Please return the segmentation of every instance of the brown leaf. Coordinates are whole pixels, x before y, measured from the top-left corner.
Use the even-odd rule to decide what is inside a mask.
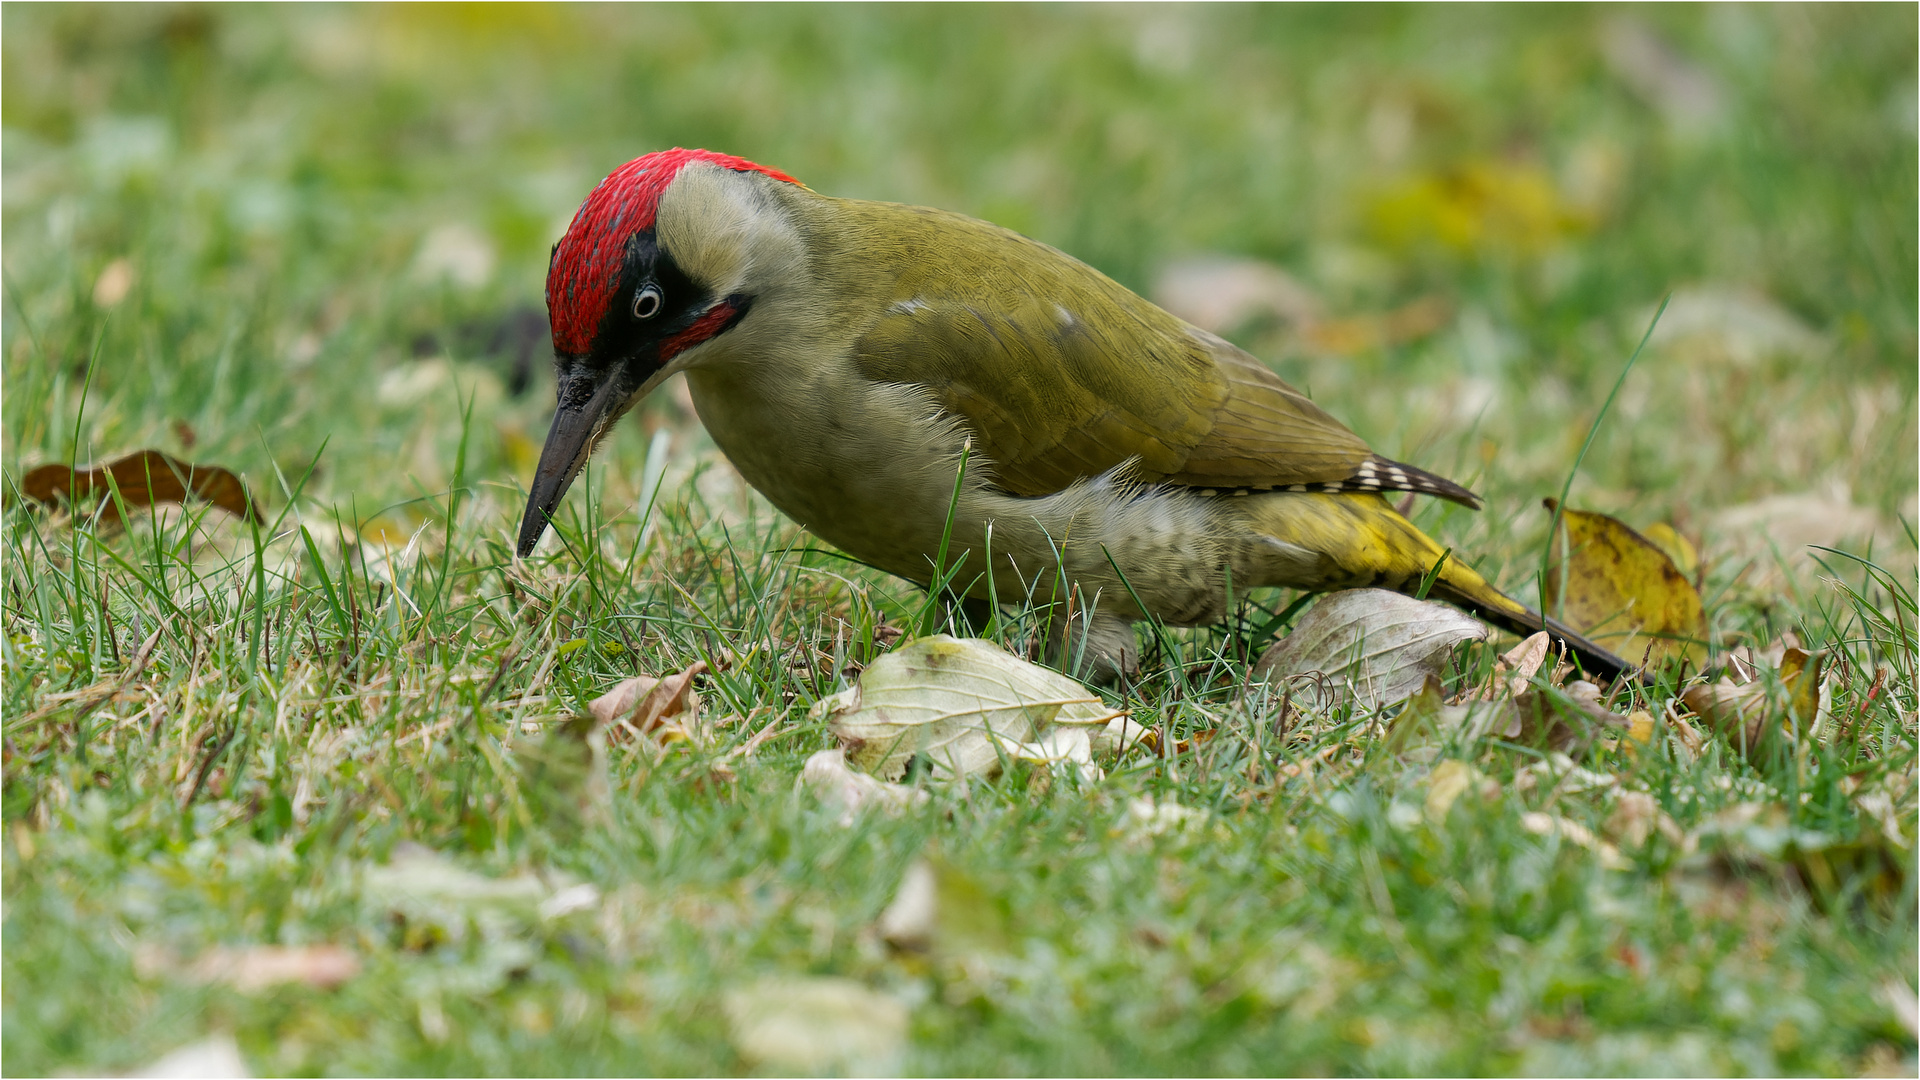
[[[691,689],[694,678],[708,670],[704,661],[697,661],[680,672],[662,679],[640,676],[624,680],[589,705],[589,714],[603,725],[629,727],[636,733],[647,734],[662,726],[663,721],[685,713],[690,721],[697,715],[698,699]]]
[[[1757,745],[1764,731],[1765,697],[1764,688],[1757,684],[1736,684],[1726,678],[1715,683],[1690,686],[1681,695],[1683,703],[1712,730],[1729,733],[1743,746]]]
[[[1713,683],[1691,686],[1681,694],[1682,703],[1708,725],[1751,756],[1776,736],[1792,739],[1811,730],[1820,718],[1822,673],[1826,652],[1809,653],[1793,645],[1784,649],[1778,671],[1781,684],[1787,692],[1787,715],[1781,716],[1769,698],[1766,681],[1737,682],[1726,676]]]
[[[284,983],[301,983],[328,990],[349,981],[359,973],[361,965],[357,955],[337,945],[314,945],[301,947],[257,946],[242,948],[216,948],[195,961],[187,973],[196,981],[225,983],[243,992],[251,993]]]
[[[78,506],[81,500],[96,499],[106,515],[117,519],[118,510],[111,498],[111,490],[117,487],[122,502],[131,507],[145,507],[167,502],[184,503],[190,493],[224,510],[256,523],[265,523],[256,503],[237,474],[218,466],[185,464],[161,451],[149,449],[127,455],[104,465],[79,470],[56,464],[43,465],[30,471],[22,481],[21,490],[27,497],[49,505],[65,500]]]
[[[1560,611],[1565,622],[1632,662],[1646,654],[1652,666],[1671,659],[1689,659],[1698,667],[1705,659],[1706,622],[1700,594],[1663,549],[1614,517],[1569,509],[1561,513],[1562,535],[1555,546],[1560,559],[1549,566],[1546,578],[1546,603],[1549,613]],[[1544,505],[1552,511],[1557,503],[1549,498]]]
[[[1516,741],[1530,745],[1544,744],[1556,750],[1565,750],[1577,743],[1587,742],[1601,732],[1623,733],[1630,729],[1629,719],[1604,708],[1594,695],[1584,695],[1570,687],[1565,695],[1546,690],[1530,690],[1514,697],[1514,705],[1520,717],[1520,729]]]

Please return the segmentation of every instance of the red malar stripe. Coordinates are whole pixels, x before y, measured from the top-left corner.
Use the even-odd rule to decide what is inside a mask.
[[[722,301],[717,303],[689,327],[662,343],[659,361],[663,366],[678,354],[711,338],[726,328],[739,310],[731,303]]]

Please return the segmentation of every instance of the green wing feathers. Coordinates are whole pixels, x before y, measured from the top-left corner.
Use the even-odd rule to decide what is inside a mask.
[[[945,409],[966,421],[997,485],[1018,496],[1047,495],[1133,459],[1138,480],[1186,485],[1220,493],[1290,489],[1317,491],[1418,491],[1478,506],[1470,492],[1437,476],[1374,455],[1364,441],[1253,357],[1219,337],[1197,330],[1067,255],[986,223],[940,212],[872,203],[840,204],[889,239],[862,269],[892,278],[892,297],[854,343],[852,360],[866,379],[923,387]],[[1005,257],[1010,238],[1027,250],[1016,266]]]

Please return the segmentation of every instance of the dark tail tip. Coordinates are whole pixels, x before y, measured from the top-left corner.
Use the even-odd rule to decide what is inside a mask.
[[[1556,645],[1562,646],[1570,653],[1584,673],[1601,681],[1610,682],[1636,673],[1638,667],[1555,620],[1541,615],[1516,603],[1517,611],[1494,608],[1436,585],[1433,596],[1466,610],[1485,622],[1523,637],[1545,631]]]
[[[1374,455],[1361,467],[1361,475],[1373,484],[1376,490],[1413,492],[1445,499],[1478,511],[1483,504],[1477,495],[1459,484],[1416,467]]]

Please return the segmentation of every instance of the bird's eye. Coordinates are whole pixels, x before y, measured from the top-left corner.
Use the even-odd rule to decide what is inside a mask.
[[[635,295],[632,307],[633,317],[638,320],[648,320],[658,314],[664,303],[663,294],[657,285],[649,284],[642,287]]]

